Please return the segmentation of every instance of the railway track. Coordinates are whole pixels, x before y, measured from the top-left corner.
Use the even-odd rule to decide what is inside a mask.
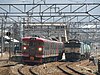
[[[25,66],[20,66],[18,69],[18,73],[21,75],[38,75],[36,73],[31,70],[35,67],[34,66],[30,66],[24,65]]]
[[[33,67],[31,64],[31,66],[26,64],[17,63],[13,63],[12,65],[12,63],[1,67],[9,67],[10,68],[12,73],[16,75],[57,75],[55,74],[62,75],[96,75],[94,74],[91,72],[92,73],[86,72],[85,71],[87,70],[84,69],[85,65],[87,65],[88,62],[84,61],[81,62],[83,63],[77,62],[56,62],[48,63],[44,65],[43,64],[41,65],[35,65],[34,63]]]
[[[60,64],[59,66],[56,66],[64,73],[68,75],[86,75],[84,74],[79,72],[68,66],[69,65],[73,63],[62,63],[64,64]]]
[[[74,65],[77,65],[71,62],[68,63],[64,63],[57,66],[57,68],[61,70],[64,74],[69,75],[95,75],[91,73],[84,73],[81,71],[80,70],[82,69],[78,70],[75,68],[79,68]],[[72,66],[73,66],[73,67],[72,68]]]

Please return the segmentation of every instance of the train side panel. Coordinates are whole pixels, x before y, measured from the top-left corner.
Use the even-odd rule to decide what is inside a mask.
[[[29,40],[24,40],[23,39],[23,43],[26,41],[27,41],[27,46],[25,45],[23,45],[23,51],[22,52],[23,56],[23,60],[29,62],[43,63],[44,62],[54,61],[58,60],[59,52],[60,51],[61,51],[63,47],[62,48],[63,44],[64,43],[60,42],[49,40],[37,38],[38,39],[31,39],[31,41],[29,37]]]

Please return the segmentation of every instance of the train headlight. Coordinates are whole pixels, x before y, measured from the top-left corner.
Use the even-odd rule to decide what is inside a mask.
[[[77,41],[76,43],[78,43]]]
[[[42,50],[41,46],[40,48],[38,48],[39,51],[43,51]]]
[[[22,48],[25,50],[26,50],[26,47]]]

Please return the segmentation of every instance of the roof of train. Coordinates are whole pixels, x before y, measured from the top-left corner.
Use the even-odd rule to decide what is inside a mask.
[[[52,40],[47,39],[43,38],[35,37],[28,36],[30,37],[24,37],[21,39],[25,40],[23,39],[29,40],[31,38],[36,38],[36,40],[39,40],[44,42],[48,41],[50,42],[54,42],[58,43],[56,42],[61,43],[63,42]]]
[[[71,40],[67,40],[71,42],[71,41],[74,42],[72,41],[76,42],[79,42],[79,40],[77,39],[69,39]]]

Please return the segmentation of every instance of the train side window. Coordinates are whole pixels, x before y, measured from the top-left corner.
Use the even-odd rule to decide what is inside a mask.
[[[53,44],[52,42],[50,46],[51,48],[50,47],[51,51],[53,48]]]
[[[48,42],[45,42],[44,46],[45,44],[45,50],[48,50],[49,48],[48,44],[49,46]]]
[[[48,47],[49,49],[47,50],[50,50],[50,47],[51,43],[48,43]]]

